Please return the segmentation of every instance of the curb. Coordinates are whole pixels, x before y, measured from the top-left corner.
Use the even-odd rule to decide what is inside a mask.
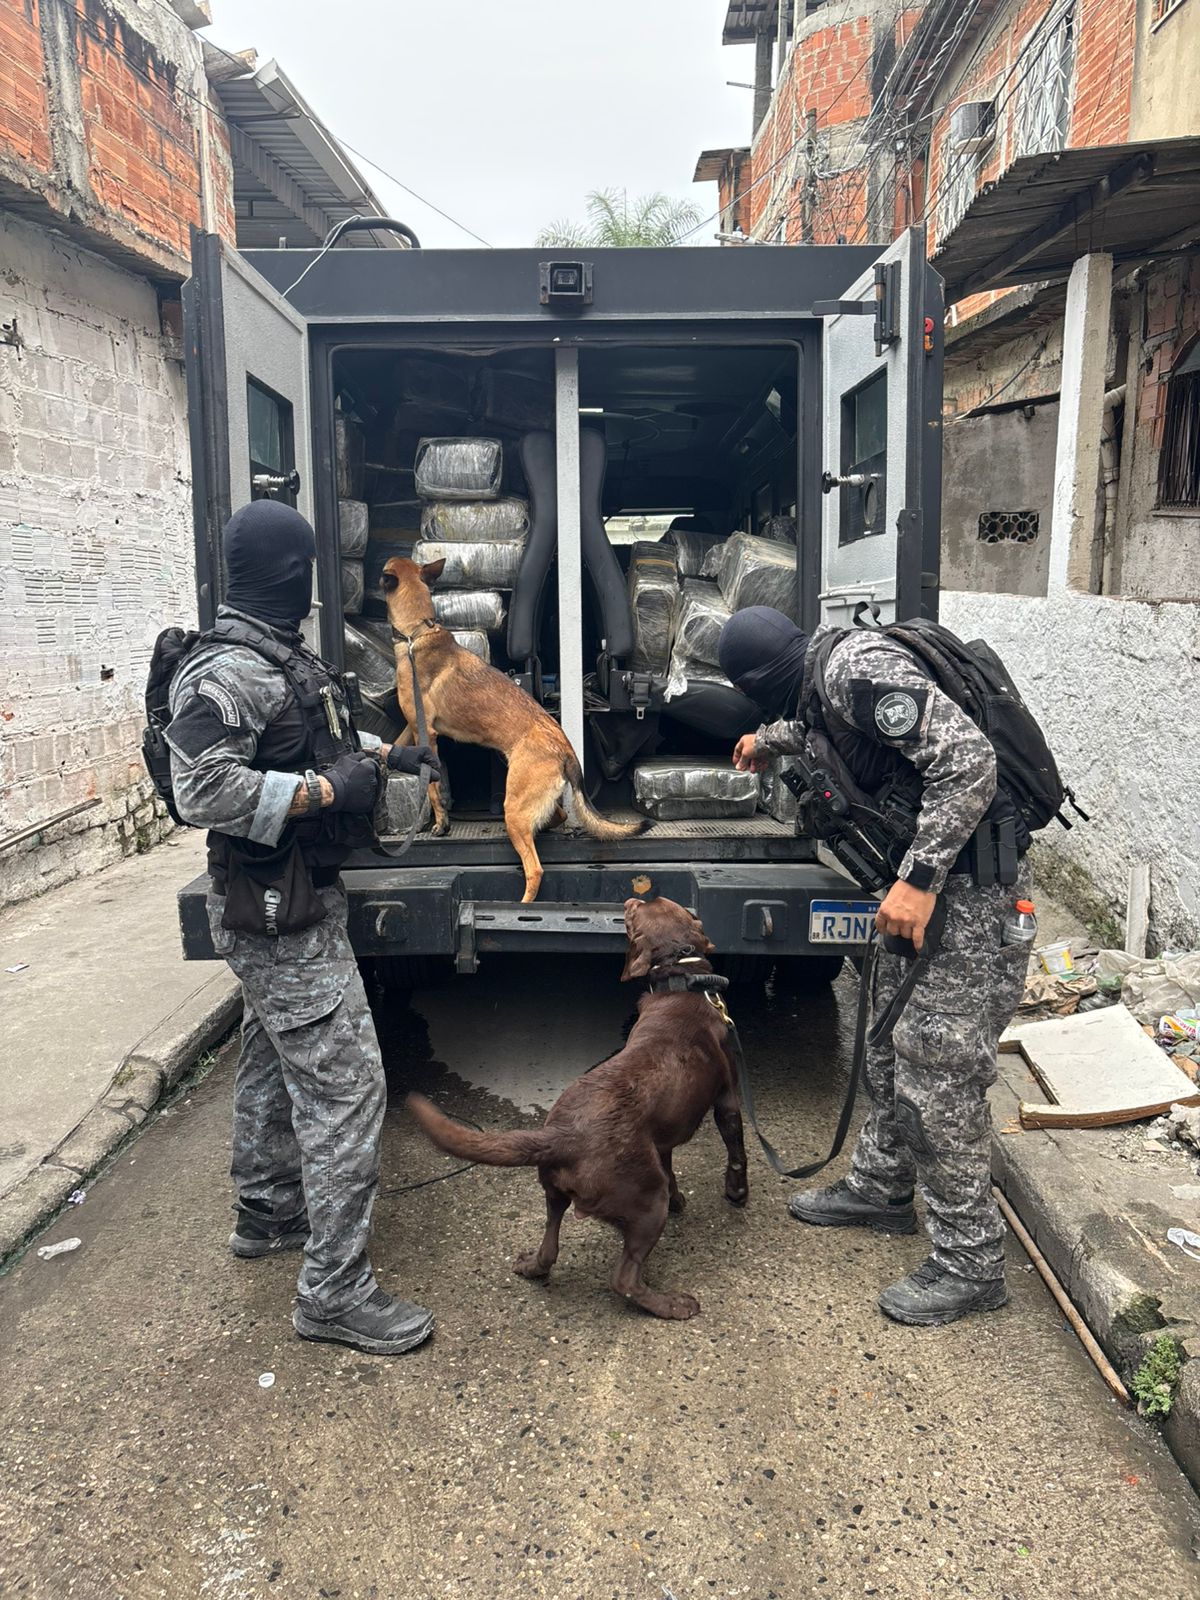
[[[70,1193],[83,1184],[146,1118],[162,1097],[178,1084],[203,1053],[223,1038],[240,1018],[242,1007],[241,985],[224,967],[127,1053],[101,1100],[43,1160],[0,1200],[0,1268],[4,1267],[58,1212]]]
[[[1098,1158],[1097,1146],[1087,1130],[1046,1129],[1004,1134],[999,1129],[1017,1123],[1020,1099],[1029,1092],[1019,1057],[999,1056],[1000,1077],[992,1095],[993,1124],[992,1159],[994,1181],[1012,1205],[1106,1353],[1128,1384],[1157,1335],[1168,1331],[1188,1358],[1161,1434],[1194,1486],[1200,1490],[1200,1285],[1186,1256],[1172,1257],[1164,1236],[1177,1219],[1161,1207],[1156,1180],[1123,1163]]]

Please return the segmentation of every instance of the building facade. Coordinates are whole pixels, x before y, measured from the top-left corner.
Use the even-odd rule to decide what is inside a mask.
[[[239,239],[311,245],[342,216],[383,209],[274,64],[257,71],[252,51],[231,59],[193,31],[211,21],[206,4],[141,5],[116,0],[0,0],[0,903],[23,898],[155,843],[172,826],[152,792],[139,756],[146,668],[157,632],[195,618],[193,526],[180,301],[192,227]]]

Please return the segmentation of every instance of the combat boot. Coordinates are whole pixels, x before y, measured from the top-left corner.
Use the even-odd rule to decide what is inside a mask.
[[[906,1278],[888,1287],[879,1298],[879,1307],[890,1319],[906,1324],[922,1326],[942,1325],[974,1312],[997,1310],[1007,1302],[1008,1295],[1004,1280],[972,1280],[953,1274],[929,1258]]]
[[[789,1213],[796,1219],[813,1225],[830,1227],[859,1226],[890,1234],[914,1234],[917,1229],[917,1220],[911,1192],[907,1198],[880,1206],[861,1197],[843,1179],[826,1188],[797,1193],[788,1202]]]
[[[293,1327],[302,1338],[316,1341],[343,1343],[370,1354],[395,1355],[412,1349],[424,1342],[433,1330],[434,1320],[432,1313],[412,1303],[394,1298],[378,1287],[363,1305],[329,1319],[321,1319],[311,1316],[298,1305],[293,1314]]]
[[[303,1249],[309,1236],[310,1228],[307,1213],[303,1212],[297,1217],[273,1224],[265,1218],[260,1218],[243,1210],[239,1212],[237,1224],[229,1239],[229,1250],[240,1259],[255,1259],[273,1254]]]

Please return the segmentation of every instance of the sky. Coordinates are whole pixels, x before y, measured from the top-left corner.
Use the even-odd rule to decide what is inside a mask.
[[[256,48],[260,65],[274,58],[328,129],[495,247],[532,245],[538,230],[560,218],[582,218],[586,193],[593,188],[626,188],[631,195],[659,190],[701,206],[704,217],[717,209],[716,185],[691,182],[700,150],[749,143],[752,95],[725,82],[753,76],[753,47],[722,47],[720,40],[726,0],[457,0],[212,0],[214,23],[205,36],[227,49]],[[429,247],[473,247],[478,242],[354,156],[388,212],[406,221]],[[714,223],[700,230],[693,242],[711,244]]]

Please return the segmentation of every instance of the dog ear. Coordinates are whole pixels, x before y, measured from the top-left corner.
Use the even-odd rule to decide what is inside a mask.
[[[384,593],[391,593],[398,589],[399,585],[399,578],[393,573],[384,570],[381,576],[381,587]]]
[[[643,934],[639,933],[632,936],[621,978],[622,982],[645,977],[649,972],[653,963],[653,957],[649,939]]]
[[[716,951],[716,947],[712,941],[708,939],[699,920],[694,917],[689,917],[692,941],[697,954],[705,958]]]
[[[446,558],[440,558],[434,561],[421,565],[418,570],[422,581],[429,587],[442,576],[446,563]]]

